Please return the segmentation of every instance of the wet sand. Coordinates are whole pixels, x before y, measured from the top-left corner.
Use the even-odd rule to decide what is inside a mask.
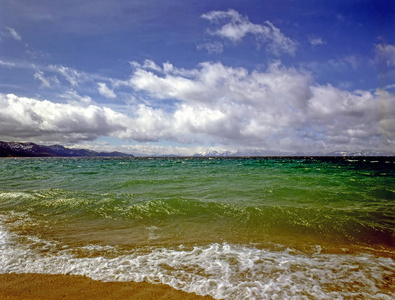
[[[205,299],[214,299],[206,295],[205,297],[176,290],[166,285],[157,284],[129,282],[105,282],[95,281],[89,278],[83,276],[63,275],[25,274],[4,274],[0,276],[0,299],[5,300],[19,300],[23,299],[30,300],[49,300],[68,299],[72,300],[81,299],[139,299],[143,300],[150,299]]]

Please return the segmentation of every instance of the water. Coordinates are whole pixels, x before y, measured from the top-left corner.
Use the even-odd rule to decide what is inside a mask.
[[[392,299],[395,295],[395,161],[394,157],[356,158],[66,158],[5,158],[0,160],[0,273],[23,273],[78,274],[105,281],[144,281],[167,284],[178,289],[221,299]]]

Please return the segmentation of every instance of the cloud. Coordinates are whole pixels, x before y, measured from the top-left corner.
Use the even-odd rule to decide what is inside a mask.
[[[271,64],[266,72],[248,71],[242,68],[231,68],[218,63],[205,63],[199,64],[197,69],[187,70],[179,70],[173,66],[163,67],[159,75],[141,67],[135,70],[129,81],[123,83],[132,87],[137,91],[146,93],[146,97],[153,99],[173,99],[177,100],[174,110],[170,113],[141,106],[139,114],[141,123],[149,119],[150,127],[156,130],[151,136],[174,140],[185,143],[208,143],[244,147],[261,147],[272,150],[331,151],[355,150],[377,148],[391,149],[394,141],[394,133],[395,96],[387,92],[381,91],[374,93],[367,91],[347,92],[329,85],[319,85],[314,82],[309,74],[299,72],[292,68],[285,68],[278,62]]]
[[[16,64],[12,62],[8,62],[1,60],[0,61],[0,66],[9,67],[15,67],[16,65]]]
[[[37,141],[68,142],[72,143],[87,140],[93,140],[103,135],[116,135],[117,132],[125,130],[123,126],[125,116],[107,108],[101,108],[95,105],[91,105],[85,108],[68,104],[62,104],[22,97],[11,94],[7,95],[0,95],[0,137],[10,139],[18,138],[27,140],[32,139]]]
[[[351,69],[356,71],[361,66],[364,64],[371,64],[371,61],[361,56],[353,55],[347,55],[349,56],[339,57],[334,59],[330,59],[327,63],[332,69],[333,70],[335,70],[339,72],[344,72]]]
[[[12,37],[13,38],[18,41],[21,41],[22,40],[21,36],[17,33],[15,29],[8,27],[5,28],[7,29],[9,33]]]
[[[184,146],[164,145],[160,145],[149,143],[143,143],[131,145],[125,144],[118,146],[101,141],[86,141],[88,142],[83,142],[73,145],[73,148],[87,148],[98,151],[104,151],[109,152],[116,151],[120,151],[124,153],[131,153],[135,155],[142,156],[171,155],[178,155],[189,156],[202,152],[207,149],[203,147],[195,146]]]
[[[115,84],[114,88],[133,88],[136,99],[126,107],[127,111],[121,113],[107,107],[101,107],[86,97],[83,102],[78,94],[68,93],[68,104],[55,103],[10,95],[0,95],[0,138],[9,137],[22,139],[76,142],[96,139],[101,136],[106,136],[143,143],[149,142],[166,141],[188,145],[217,146],[226,149],[258,148],[263,150],[317,152],[370,150],[382,150],[394,154],[395,118],[395,96],[387,91],[379,90],[374,93],[367,91],[348,92],[329,85],[318,85],[309,74],[285,67],[277,60],[264,71],[249,71],[243,68],[233,68],[217,62],[205,62],[192,69],[178,68],[168,62],[160,66],[152,62],[134,63],[134,69],[129,79]],[[80,105],[71,104],[70,99],[78,100]],[[167,101],[167,106],[156,105],[162,101]]]
[[[223,52],[223,46],[221,43],[217,42],[212,42],[214,43],[204,43],[197,45],[197,49],[200,50],[204,49],[208,51],[208,53],[213,54],[219,54]]]
[[[65,67],[61,65],[52,65],[46,66],[42,65],[38,65],[24,61],[11,62],[0,60],[0,66],[27,70],[29,71],[34,71],[33,78],[41,82],[41,87],[51,88],[61,86],[65,81],[69,84],[74,87],[78,87],[80,84],[85,83],[90,81],[94,81],[94,79],[109,80],[108,78],[104,78],[82,72],[69,67]],[[62,83],[60,79],[62,79]]]
[[[320,38],[310,38],[309,41],[309,43],[313,46],[325,45],[327,43]]]
[[[104,83],[101,82],[97,83],[99,93],[105,97],[108,98],[116,98],[116,93],[115,95],[114,91],[107,87],[108,86]]]
[[[42,71],[38,68],[34,66],[35,72],[33,76],[33,77],[41,82],[41,87],[50,88],[54,86],[59,86],[60,84],[60,82],[56,76],[49,77],[45,77],[45,75],[43,71]]]
[[[383,62],[389,67],[395,66],[395,45],[391,45],[387,44],[388,45],[384,45],[378,44],[380,45],[376,45],[376,50],[380,61]]]
[[[67,103],[72,105],[75,106],[81,106],[86,107],[92,105],[97,105],[92,99],[91,97],[87,96],[83,96],[79,95],[76,91],[72,90],[70,90],[63,93],[58,96],[60,97],[67,100]]]
[[[212,11],[202,15],[201,17],[210,21],[210,23],[214,25],[215,29],[208,32],[212,35],[215,35],[230,40],[235,43],[239,42],[248,34],[254,35],[258,42],[261,42],[267,44],[267,50],[271,53],[278,55],[283,52],[291,55],[295,54],[297,46],[296,42],[286,36],[270,22],[266,21],[264,25],[251,23],[247,17],[240,14],[234,10],[230,9],[227,11]]]
[[[84,72],[78,71],[72,68],[61,66],[63,65],[50,65],[47,69],[53,72],[56,72],[63,76],[67,82],[68,81],[72,86],[78,86],[80,83],[85,82],[89,80],[89,77]]]
[[[352,69],[357,70],[359,65],[361,64],[362,59],[359,57],[355,55],[349,55],[345,57],[344,56],[344,61],[349,64],[352,68]],[[366,60],[365,63],[366,65]]]
[[[44,77],[44,73],[41,71],[37,69],[33,76],[35,80],[36,79],[40,81],[42,86],[45,87],[50,87],[51,85],[49,81],[50,80],[48,80]]]
[[[154,61],[146,59],[146,60],[144,61],[143,68],[148,69],[150,69],[156,71],[160,71],[161,69]]]
[[[390,84],[381,88],[384,90],[393,89],[395,88],[395,84]]]

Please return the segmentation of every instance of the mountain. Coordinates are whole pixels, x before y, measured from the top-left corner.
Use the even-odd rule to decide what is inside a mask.
[[[104,157],[113,157],[126,156],[133,157],[133,155],[119,152],[98,152],[90,150],[84,149],[73,149],[67,148],[61,145],[54,145],[48,146],[40,145],[33,143],[7,142],[0,141],[0,157],[93,157],[97,156]]]
[[[369,151],[347,152],[342,152],[318,153],[289,152],[283,152],[271,151],[259,149],[253,149],[239,150],[234,152],[226,151],[219,151],[212,149],[206,149],[208,150],[198,153],[194,154],[194,156],[201,157],[209,157],[232,156],[269,156],[267,157],[276,156],[391,156],[390,154],[378,151]]]
[[[234,154],[232,152],[228,151],[224,151],[220,152],[216,150],[212,149],[207,149],[206,151],[195,154],[193,155],[196,156],[203,157],[207,157],[212,156],[210,157],[225,156],[234,156]]]
[[[341,151],[335,152],[325,153],[324,156],[356,156],[354,157],[361,156],[377,156],[375,157],[382,156],[393,156],[393,154],[387,153],[381,151],[377,151],[361,150],[362,151],[352,152],[348,151],[350,152]]]
[[[235,157],[240,156],[291,156],[294,154],[289,153],[270,151],[265,150],[257,149],[239,150],[234,152],[228,151],[219,151],[212,149],[206,149],[208,150],[198,153],[194,154],[194,156],[201,157],[210,157],[231,156]]]

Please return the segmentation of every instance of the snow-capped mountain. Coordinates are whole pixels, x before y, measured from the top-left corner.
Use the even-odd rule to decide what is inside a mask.
[[[193,156],[200,156],[204,157],[213,156],[234,156],[234,153],[233,153],[229,151],[219,151],[212,149],[207,149],[207,150],[196,154]]]
[[[193,156],[204,157],[208,157],[231,156],[289,156],[387,156],[389,155],[379,151],[358,151],[354,152],[348,151],[343,151],[324,153],[313,153],[291,152],[282,152],[266,150],[258,149],[250,149],[238,150],[233,152],[229,151],[220,151],[213,149],[207,149],[207,150],[196,154]]]
[[[288,156],[297,155],[299,154],[295,154],[282,152],[271,151],[259,149],[248,149],[233,151],[220,151],[213,149],[206,149],[208,150],[195,154],[194,156],[208,157],[209,156],[262,156]]]

